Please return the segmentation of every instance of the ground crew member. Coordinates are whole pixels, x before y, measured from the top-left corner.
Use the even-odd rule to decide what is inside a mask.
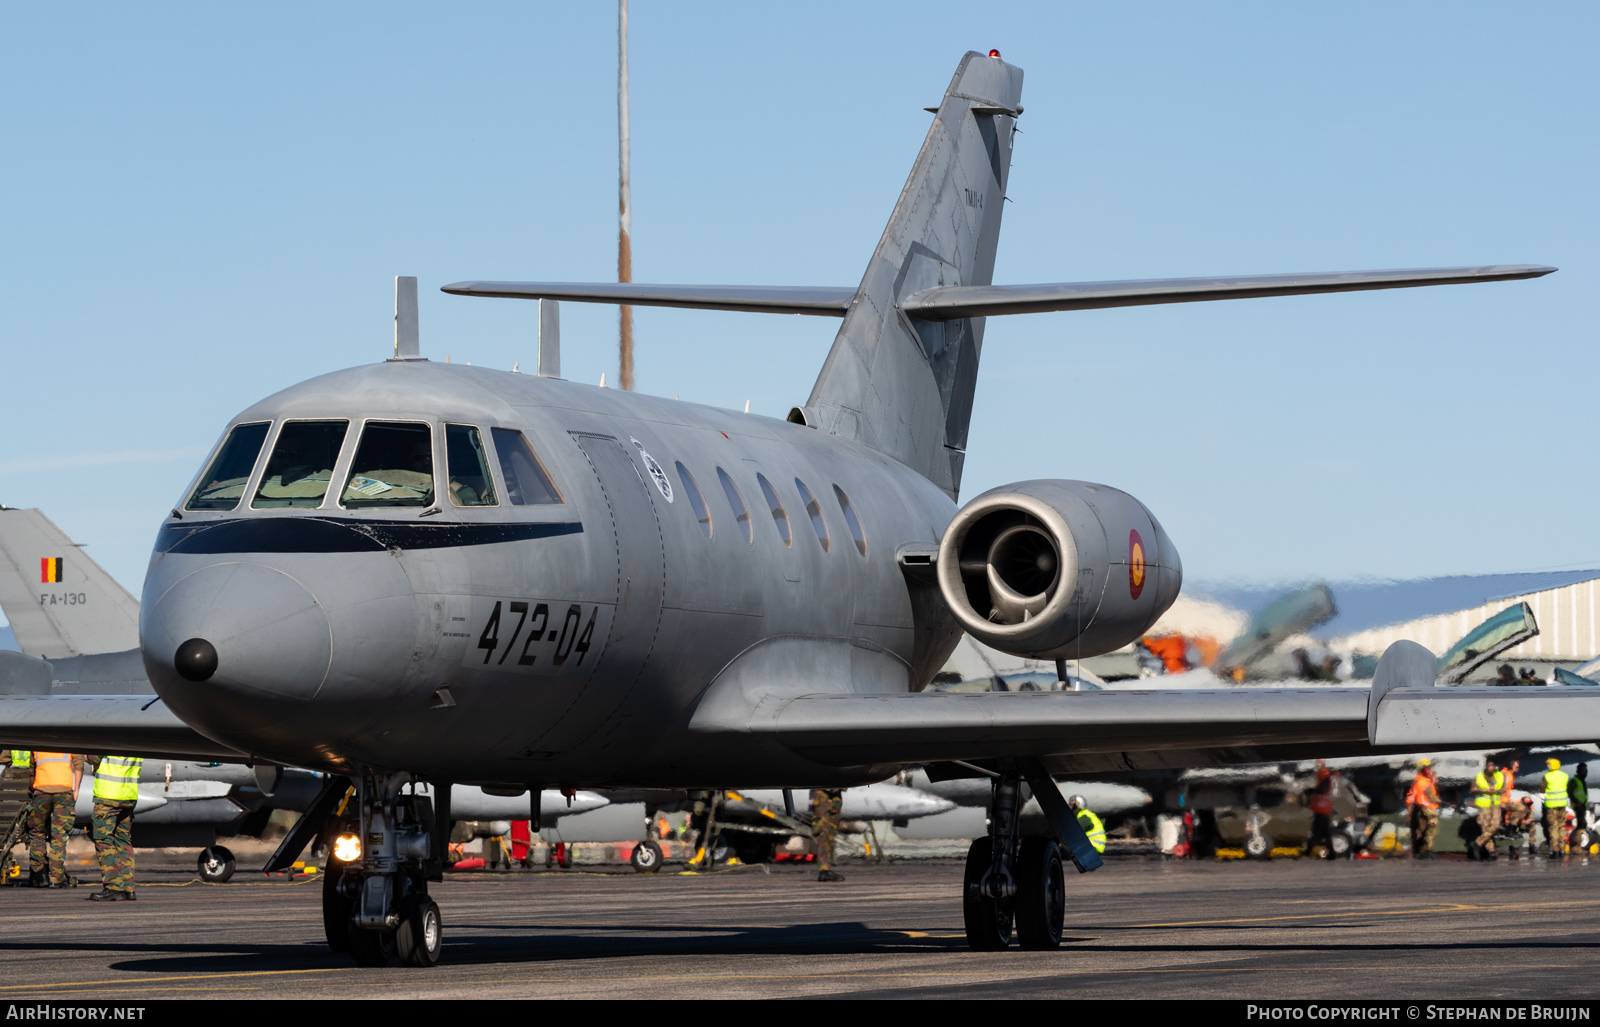
[[[32,829],[33,808],[39,800],[30,783],[30,792],[22,810],[23,840],[31,857],[35,851],[44,852],[44,840],[36,837]],[[28,750],[0,750],[0,762],[14,768],[13,777],[19,779],[25,777],[31,781],[33,769],[32,752]],[[48,878],[30,867],[29,886],[48,887]]]
[[[138,796],[137,786],[143,758],[111,755],[99,758],[94,779],[92,833],[102,877],[102,890],[87,897],[95,901],[134,900],[134,862],[131,844],[131,824]]]
[[[842,802],[842,791],[838,789],[818,789],[813,792],[812,803],[813,823],[812,827],[819,882],[835,882],[844,880],[844,876],[833,869],[835,841],[838,832]]]
[[[1416,775],[1405,799],[1409,807],[1413,859],[1430,858],[1438,827],[1440,802],[1437,790],[1437,781],[1429,759],[1418,760]]]
[[[1077,819],[1097,853],[1104,853],[1106,845],[1106,832],[1102,820],[1091,810],[1087,808],[1085,797],[1081,795],[1072,795],[1068,804],[1070,809],[1076,812]]]
[[[1480,833],[1474,843],[1491,859],[1495,858],[1494,835],[1501,825],[1501,796],[1505,785],[1506,775],[1498,769],[1493,760],[1485,760],[1485,769],[1476,776],[1472,789]]]
[[[1306,848],[1307,856],[1319,843],[1325,847],[1324,858],[1332,858],[1331,824],[1334,807],[1334,779],[1328,768],[1319,761],[1316,773],[1316,783],[1308,795],[1307,806],[1312,814],[1312,825]]]
[[[28,814],[28,829],[30,837],[30,870],[35,887],[67,888],[74,885],[65,868],[66,842],[75,818],[76,791],[82,776],[84,757],[69,753],[34,751],[32,755],[33,771],[33,792]]]
[[[1569,793],[1569,775],[1560,769],[1560,760],[1550,757],[1547,761],[1547,771],[1544,777],[1544,790],[1543,797],[1545,830],[1550,855],[1567,854],[1566,818],[1570,800]]]
[[[1569,803],[1574,812],[1576,828],[1583,829],[1587,827],[1589,800],[1587,786],[1588,763],[1584,762],[1577,765],[1576,776],[1568,783]]]

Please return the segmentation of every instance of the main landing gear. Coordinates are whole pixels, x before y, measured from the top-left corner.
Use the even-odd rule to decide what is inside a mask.
[[[1030,768],[1026,776],[1046,816],[1060,838],[1022,836],[1020,820],[1023,774],[1014,769],[1004,769],[994,777],[988,836],[974,840],[969,848],[963,884],[963,918],[969,946],[976,951],[1001,951],[1009,948],[1014,932],[1020,947],[1026,950],[1055,950],[1062,941],[1065,906],[1064,858],[1074,861],[1081,873],[1097,868],[1101,861],[1051,779],[1041,768]]]
[[[416,794],[409,774],[376,774],[367,772],[330,817],[325,835],[332,839],[323,889],[323,920],[327,941],[332,951],[349,953],[359,967],[399,966],[426,967],[437,964],[442,950],[442,921],[438,905],[428,896],[428,882],[442,880],[441,839],[436,838],[435,813],[431,797]],[[448,795],[448,787],[440,787],[435,794]],[[443,823],[448,823],[448,810],[442,810]]]

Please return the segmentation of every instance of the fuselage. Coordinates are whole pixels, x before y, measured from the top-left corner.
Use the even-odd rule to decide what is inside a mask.
[[[846,654],[816,660],[813,691],[916,690],[924,685],[958,637],[939,603],[918,602],[895,557],[903,544],[935,542],[956,509],[949,496],[909,468],[863,445],[798,424],[676,401],[461,365],[394,361],[330,373],[285,390],[243,411],[160,532],[143,591],[140,639],[151,682],[173,711],[213,739],[272,762],[350,772],[365,766],[461,781],[653,786],[808,783],[756,780],[736,751],[723,761],[688,729],[703,694],[733,666],[772,668],[810,681],[794,653]],[[233,436],[261,444],[245,481],[219,489],[214,478]],[[399,439],[412,446],[405,470],[371,470],[381,446]],[[211,657],[178,658],[190,642],[211,646]]]

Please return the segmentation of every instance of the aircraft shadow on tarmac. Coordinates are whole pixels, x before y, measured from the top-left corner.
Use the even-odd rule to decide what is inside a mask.
[[[453,937],[446,945],[444,966],[545,963],[578,960],[660,956],[761,954],[802,956],[912,952],[966,952],[965,936],[955,932],[930,933],[875,929],[855,921],[794,926],[738,927],[673,923],[543,928],[521,924],[453,924]],[[127,958],[108,964],[108,969],[127,972],[204,973],[312,969],[346,965],[341,956],[329,953],[318,938],[298,944],[197,943],[186,944],[30,943],[30,952],[122,952]],[[1473,941],[1417,943],[1309,942],[1287,937],[1278,942],[1138,943],[1103,942],[1091,935],[1065,938],[1059,955],[1069,959],[1073,953],[1234,953],[1468,951],[1480,949],[1593,949],[1600,941]],[[1270,929],[1287,934],[1309,931],[1360,931],[1363,925],[1287,925]],[[1207,933],[1262,929],[1243,925],[1206,925]],[[0,943],[0,952],[24,946]]]
[[[855,921],[790,926],[748,927],[670,923],[548,928],[518,923],[472,924],[449,924],[442,966],[561,962],[574,960],[656,956],[765,954],[797,956],[905,951],[966,951],[965,935],[946,931],[930,937],[919,932],[875,929]],[[194,944],[35,943],[25,946],[30,952],[123,952],[129,957],[107,965],[109,969],[131,972],[221,972],[306,969],[348,965],[342,956],[329,953],[319,937],[299,945],[198,942]],[[0,953],[22,946],[0,943]]]

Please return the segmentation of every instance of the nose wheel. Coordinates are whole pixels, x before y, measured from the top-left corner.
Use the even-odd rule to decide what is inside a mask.
[[[368,773],[331,815],[322,833],[333,839],[324,876],[322,906],[325,937],[332,951],[348,953],[359,967],[429,967],[437,964],[442,954],[443,924],[439,906],[428,896],[428,881],[442,879],[440,856],[448,839],[448,811],[441,810],[442,821],[435,822],[430,797],[418,794],[407,774],[379,775]]]

